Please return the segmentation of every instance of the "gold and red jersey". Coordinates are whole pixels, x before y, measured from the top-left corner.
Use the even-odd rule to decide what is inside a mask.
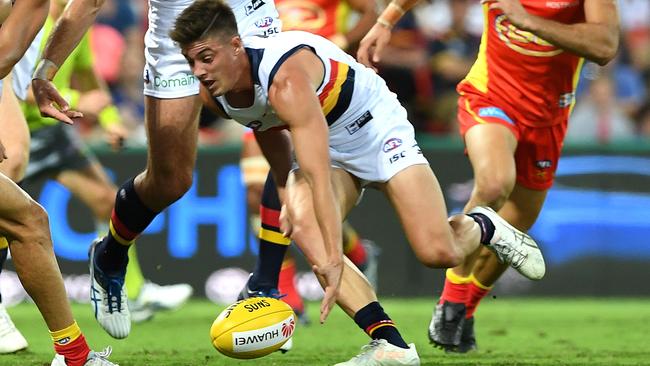
[[[292,30],[300,30],[320,35],[326,38],[331,38],[334,34],[347,32],[347,23],[350,12],[350,8],[346,2],[341,0],[276,0],[275,3],[283,25],[283,31]]]
[[[549,126],[565,122],[575,101],[575,91],[583,59],[572,53],[559,48],[529,32],[520,30],[498,9],[489,10],[487,3],[483,6],[484,18],[484,28],[478,58],[467,76],[458,86],[458,91],[462,94],[480,94],[491,104],[503,109],[509,116],[517,122],[533,127]],[[534,15],[562,23],[569,24],[585,22],[584,0],[519,0],[527,11]],[[492,109],[486,108],[486,114]]]

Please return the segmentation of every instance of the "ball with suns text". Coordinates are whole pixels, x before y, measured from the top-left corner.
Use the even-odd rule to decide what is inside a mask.
[[[257,297],[239,301],[231,305],[221,312],[211,326],[210,333],[213,346],[221,353],[232,358],[247,359],[262,357],[279,349],[293,334],[296,323],[294,313],[290,306],[280,300],[266,297]]]

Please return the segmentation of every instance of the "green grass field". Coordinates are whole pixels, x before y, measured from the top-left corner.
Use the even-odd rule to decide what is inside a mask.
[[[384,307],[397,323],[406,340],[416,343],[423,365],[650,365],[650,300],[610,299],[589,300],[531,299],[487,299],[479,311],[477,319],[477,334],[480,351],[469,355],[449,355],[428,345],[426,334],[432,308],[431,300],[416,299],[384,300]],[[89,305],[74,305],[74,312],[91,345],[97,349],[111,344],[114,350],[111,359],[123,365],[151,366],[164,365],[329,365],[351,358],[368,339],[340,310],[336,310],[325,325],[314,324],[297,328],[293,350],[285,355],[275,354],[258,360],[240,361],[226,358],[213,349],[209,341],[208,330],[212,321],[222,308],[203,301],[194,301],[178,312],[157,315],[153,321],[135,325],[129,338],[121,341],[113,340],[102,331],[92,318]],[[53,352],[45,327],[33,304],[25,304],[9,309],[11,315],[30,343],[30,350],[11,355],[0,356],[0,365],[49,365]],[[317,319],[317,304],[310,304],[309,310],[312,319]]]

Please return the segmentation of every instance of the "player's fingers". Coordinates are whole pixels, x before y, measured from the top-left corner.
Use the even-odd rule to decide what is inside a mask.
[[[42,116],[45,116],[50,117],[65,123],[68,124],[74,124],[73,120],[72,120],[67,114],[60,111],[52,105],[48,105],[50,106],[41,107],[41,112]]]
[[[335,286],[330,285],[325,288],[325,293],[323,299],[321,303],[320,316],[320,323],[323,324],[326,320],[328,316],[335,301],[336,296],[336,291]]]
[[[368,58],[369,50],[367,44],[363,41],[359,46],[358,50],[357,51],[357,60],[364,65],[371,67],[369,66],[371,66],[368,61],[370,59]]]
[[[381,42],[377,41],[372,56],[373,63],[379,63],[381,60],[381,56],[385,45],[384,42]]]
[[[73,110],[65,110],[64,113],[70,118],[81,118],[83,117],[83,113]]]

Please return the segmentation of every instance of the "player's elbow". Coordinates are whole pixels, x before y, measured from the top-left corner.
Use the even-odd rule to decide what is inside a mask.
[[[617,53],[617,47],[603,47],[603,49],[599,54],[595,56],[592,60],[600,66],[604,66],[606,65],[614,59]]]
[[[592,59],[596,63],[601,66],[605,66],[615,58],[618,50],[619,44],[619,40],[618,36],[614,37],[612,36],[609,40],[600,43]]]

